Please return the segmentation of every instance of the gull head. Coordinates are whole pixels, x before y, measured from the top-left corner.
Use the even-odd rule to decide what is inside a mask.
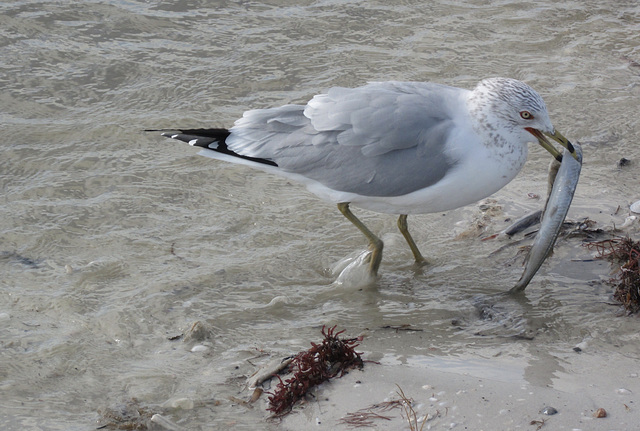
[[[506,78],[489,78],[480,82],[472,92],[470,100],[473,111],[478,116],[481,127],[499,128],[507,135],[504,139],[513,140],[525,144],[532,141],[531,136],[535,137],[539,144],[553,155],[558,160],[562,160],[562,153],[553,146],[548,138],[558,143],[569,151],[577,159],[575,148],[562,134],[555,129],[550,119],[545,103],[539,94],[528,85],[518,80]]]

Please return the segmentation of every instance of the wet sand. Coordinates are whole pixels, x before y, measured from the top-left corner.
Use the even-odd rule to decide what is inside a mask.
[[[505,359],[497,349],[494,357],[451,357],[413,361],[410,357],[403,363],[382,360],[380,364],[367,363],[362,371],[357,370],[321,386],[300,406],[282,420],[282,429],[292,430],[313,429],[354,429],[353,414],[375,413],[366,417],[369,429],[399,430],[410,429],[405,414],[400,407],[387,410],[376,406],[388,401],[401,399],[398,388],[413,401],[412,407],[418,419],[418,430],[425,420],[424,430],[488,430],[539,429],[566,430],[634,430],[640,419],[640,380],[638,376],[636,360],[619,354],[594,351],[588,347],[578,353],[568,346],[563,359],[564,372],[555,372],[545,377],[550,384],[532,384],[524,378],[528,365],[526,360]],[[606,418],[595,418],[598,408],[606,409]],[[553,407],[558,413],[552,415],[544,414],[547,407]],[[548,365],[551,370],[557,365],[553,360]]]

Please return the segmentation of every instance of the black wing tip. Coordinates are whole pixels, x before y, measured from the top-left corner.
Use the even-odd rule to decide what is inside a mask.
[[[230,133],[228,129],[220,128],[215,128],[207,129],[203,128],[197,129],[185,129],[177,128],[175,129],[146,129],[145,132],[160,132],[161,136],[179,140],[187,143],[190,145],[215,150],[217,149],[218,144],[223,143],[229,135]]]
[[[229,149],[226,143],[226,139],[231,133],[228,129],[220,128],[212,128],[208,129],[203,128],[199,129],[148,129],[144,131],[153,132],[162,132],[161,136],[179,140],[187,143],[192,146],[203,148],[242,159],[252,161],[258,163],[278,167],[277,163],[270,159],[254,157],[239,154]]]
[[[159,131],[168,132],[176,132],[179,134],[192,135],[200,137],[213,138],[217,139],[222,140],[226,139],[230,134],[229,130],[225,128],[199,128],[197,129],[165,129]]]
[[[230,133],[229,129],[223,128],[200,128],[194,129],[172,128],[162,128],[160,129],[144,129],[144,132],[162,132],[163,135],[170,132],[173,132],[181,134],[190,134],[197,135],[205,137],[213,137],[228,136]]]

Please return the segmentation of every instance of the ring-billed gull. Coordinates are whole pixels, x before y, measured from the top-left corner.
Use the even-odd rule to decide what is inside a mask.
[[[546,137],[553,139],[575,156],[573,145],[552,126],[544,100],[526,83],[506,78],[483,79],[472,91],[433,83],[409,82],[374,82],[358,88],[332,88],[325,94],[316,95],[305,105],[288,104],[277,108],[249,110],[229,129],[173,129],[164,135],[202,148],[201,154],[217,159],[247,165],[302,182],[319,197],[337,204],[340,211],[366,236],[370,243],[369,272],[376,276],[382,257],[383,242],[351,212],[350,205],[378,212],[398,214],[398,226],[418,263],[423,263],[424,259],[408,230],[407,215],[445,211],[473,203],[498,191],[515,177],[526,161],[529,142],[536,140],[558,160],[563,156]]]

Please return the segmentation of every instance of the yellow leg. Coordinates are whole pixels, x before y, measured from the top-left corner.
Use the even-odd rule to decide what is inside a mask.
[[[426,261],[420,252],[418,248],[408,230],[407,217],[406,213],[399,216],[397,223],[399,229],[402,234],[407,242],[414,256],[416,263],[421,265],[426,263]]]
[[[337,205],[342,214],[358,228],[365,236],[369,240],[372,251],[369,268],[372,275],[377,275],[377,272],[382,259],[383,242],[374,234],[353,214],[349,208],[349,202],[345,203],[340,203]]]

